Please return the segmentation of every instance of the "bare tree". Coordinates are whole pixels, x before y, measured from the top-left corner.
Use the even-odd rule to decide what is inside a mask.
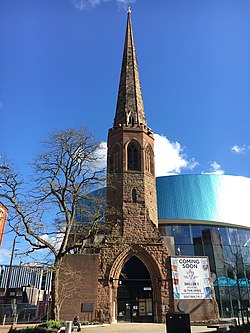
[[[68,253],[81,251],[86,244],[86,239],[94,238],[104,226],[104,197],[102,191],[97,189],[103,187],[105,179],[104,170],[100,170],[99,143],[85,128],[71,129],[51,133],[47,141],[43,143],[44,151],[34,160],[34,175],[29,183],[25,183],[11,165],[7,163],[3,164],[0,169],[0,198],[4,199],[9,211],[10,225],[17,234],[28,242],[29,248],[27,252],[33,253],[37,250],[41,250],[52,259],[53,265],[52,300],[52,317],[56,319],[60,318],[60,306],[61,302],[58,288],[59,274],[64,256]]]
[[[77,295],[78,289],[82,282],[82,276],[84,276],[85,272],[85,271],[78,272],[80,271],[75,269],[67,262],[65,263],[64,261],[64,263],[60,268],[60,280],[64,283],[60,283],[60,287],[58,293],[58,312],[60,315],[60,311],[66,299],[71,298],[72,298],[72,295]]]
[[[250,295],[250,291],[248,275],[250,274],[249,255],[248,251],[248,247],[241,246],[240,244],[237,244],[236,239],[234,243],[225,250],[225,258],[223,261],[225,269],[227,273],[228,278],[235,282],[235,285],[230,287],[230,293],[232,298],[238,300],[239,306],[239,310],[241,314],[243,325],[244,323],[244,308],[247,307],[243,305],[249,300]]]

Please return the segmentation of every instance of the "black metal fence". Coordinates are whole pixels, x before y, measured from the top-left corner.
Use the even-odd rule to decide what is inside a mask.
[[[37,306],[35,305],[20,303],[22,304],[5,304],[7,305],[0,304],[0,326],[1,324],[26,323],[39,322],[43,319],[47,319],[47,313],[43,314],[43,316],[41,316],[38,312]]]

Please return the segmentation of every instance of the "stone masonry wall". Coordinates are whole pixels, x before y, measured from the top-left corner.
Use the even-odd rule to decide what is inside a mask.
[[[113,322],[112,314],[115,317],[116,298],[117,294],[118,282],[121,270],[127,260],[136,255],[144,264],[148,270],[151,277],[151,280],[154,293],[153,297],[154,307],[155,321],[160,322],[164,321],[166,311],[169,311],[169,278],[167,275],[167,271],[165,268],[167,264],[167,252],[164,248],[162,242],[148,243],[146,240],[140,244],[131,243],[132,236],[127,238],[123,237],[107,241],[106,248],[102,248],[99,258],[98,296],[97,301],[97,312],[100,316],[98,320],[108,322]]]

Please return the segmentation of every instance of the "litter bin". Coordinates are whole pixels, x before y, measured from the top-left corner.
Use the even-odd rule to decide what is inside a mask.
[[[65,333],[71,333],[72,329],[72,321],[66,321],[65,324]]]
[[[167,333],[191,333],[190,323],[190,319],[189,314],[183,313],[167,313],[166,315],[166,319]]]

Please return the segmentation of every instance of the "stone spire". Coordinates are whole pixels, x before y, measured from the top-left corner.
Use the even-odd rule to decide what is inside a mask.
[[[131,13],[130,8],[128,8],[127,19],[127,24],[125,41],[122,65],[119,88],[118,96],[115,119],[114,120],[114,127],[123,125],[128,126],[140,126],[140,124],[147,126],[146,117],[145,118],[144,108],[141,89],[135,48],[131,20]]]

